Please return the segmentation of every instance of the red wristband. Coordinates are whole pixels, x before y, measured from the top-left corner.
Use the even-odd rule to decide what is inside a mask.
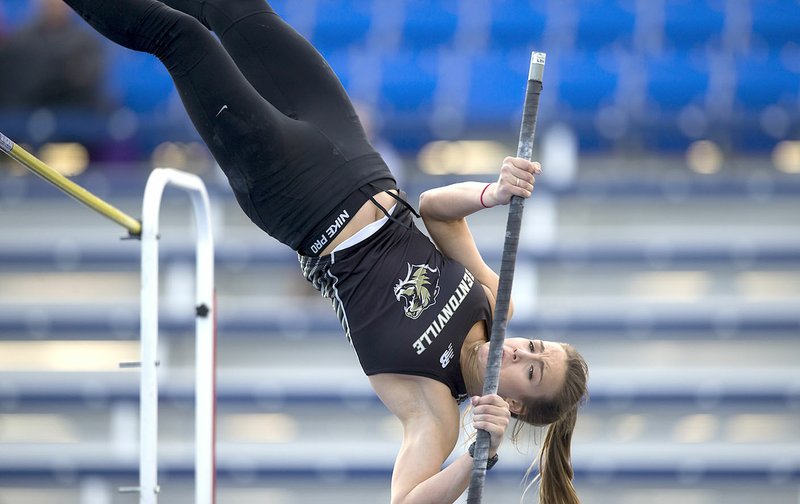
[[[480,197],[480,201],[481,205],[485,208],[490,208],[484,204],[483,199],[484,194],[491,184],[492,183],[490,183],[486,185],[482,191]]]

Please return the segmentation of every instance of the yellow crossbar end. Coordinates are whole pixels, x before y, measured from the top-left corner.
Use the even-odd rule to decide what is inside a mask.
[[[9,139],[4,134],[0,133],[0,150],[43,179],[51,183],[62,191],[88,207],[127,229],[131,236],[137,237],[141,235],[141,222],[118,209],[67,178],[54,169],[43,162]]]

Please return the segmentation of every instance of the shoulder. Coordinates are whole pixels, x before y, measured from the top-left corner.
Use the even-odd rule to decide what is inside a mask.
[[[407,427],[421,420],[430,422],[452,432],[454,444],[458,434],[459,408],[448,387],[442,383],[432,379],[419,376],[385,373],[369,376],[369,380],[376,393],[387,407]]]

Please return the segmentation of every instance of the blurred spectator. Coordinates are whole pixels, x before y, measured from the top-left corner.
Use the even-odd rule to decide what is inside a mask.
[[[61,0],[37,0],[38,10],[33,20],[17,32],[10,34],[0,52],[0,61],[2,68],[0,75],[0,106],[11,107],[76,107],[96,109],[103,105],[102,86],[104,61],[101,42],[88,30],[79,25],[69,9]]]

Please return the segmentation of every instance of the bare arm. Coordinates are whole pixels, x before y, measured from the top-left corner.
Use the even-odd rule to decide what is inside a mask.
[[[467,454],[463,454],[443,468],[441,467],[453,448],[457,439],[458,426],[442,424],[438,418],[421,416],[404,423],[404,441],[396,461],[392,481],[392,504],[443,504],[455,502],[468,487],[474,460]],[[475,407],[473,426],[488,430],[491,434],[490,458],[497,452],[510,418],[508,404],[497,395],[481,397],[479,405]]]
[[[499,277],[486,265],[478,250],[465,218],[469,215],[486,207],[508,204],[513,194],[527,199],[531,196],[535,182],[534,176],[541,173],[541,165],[519,158],[508,157],[503,162],[498,180],[489,185],[476,182],[459,183],[426,191],[420,197],[420,211],[429,233],[439,249],[446,255],[458,261],[470,270],[482,284],[489,288],[496,298]]]
[[[391,504],[446,504],[455,502],[468,486],[471,475],[473,460],[468,454],[463,454],[443,468],[444,463],[455,447],[460,427],[459,410],[446,385],[427,378],[388,374],[370,376],[371,383],[383,402],[400,420],[403,426],[403,443],[394,466],[391,489]],[[496,394],[473,399],[473,427],[487,430],[491,435],[490,456],[496,453],[501,443],[510,418],[509,405]]]

